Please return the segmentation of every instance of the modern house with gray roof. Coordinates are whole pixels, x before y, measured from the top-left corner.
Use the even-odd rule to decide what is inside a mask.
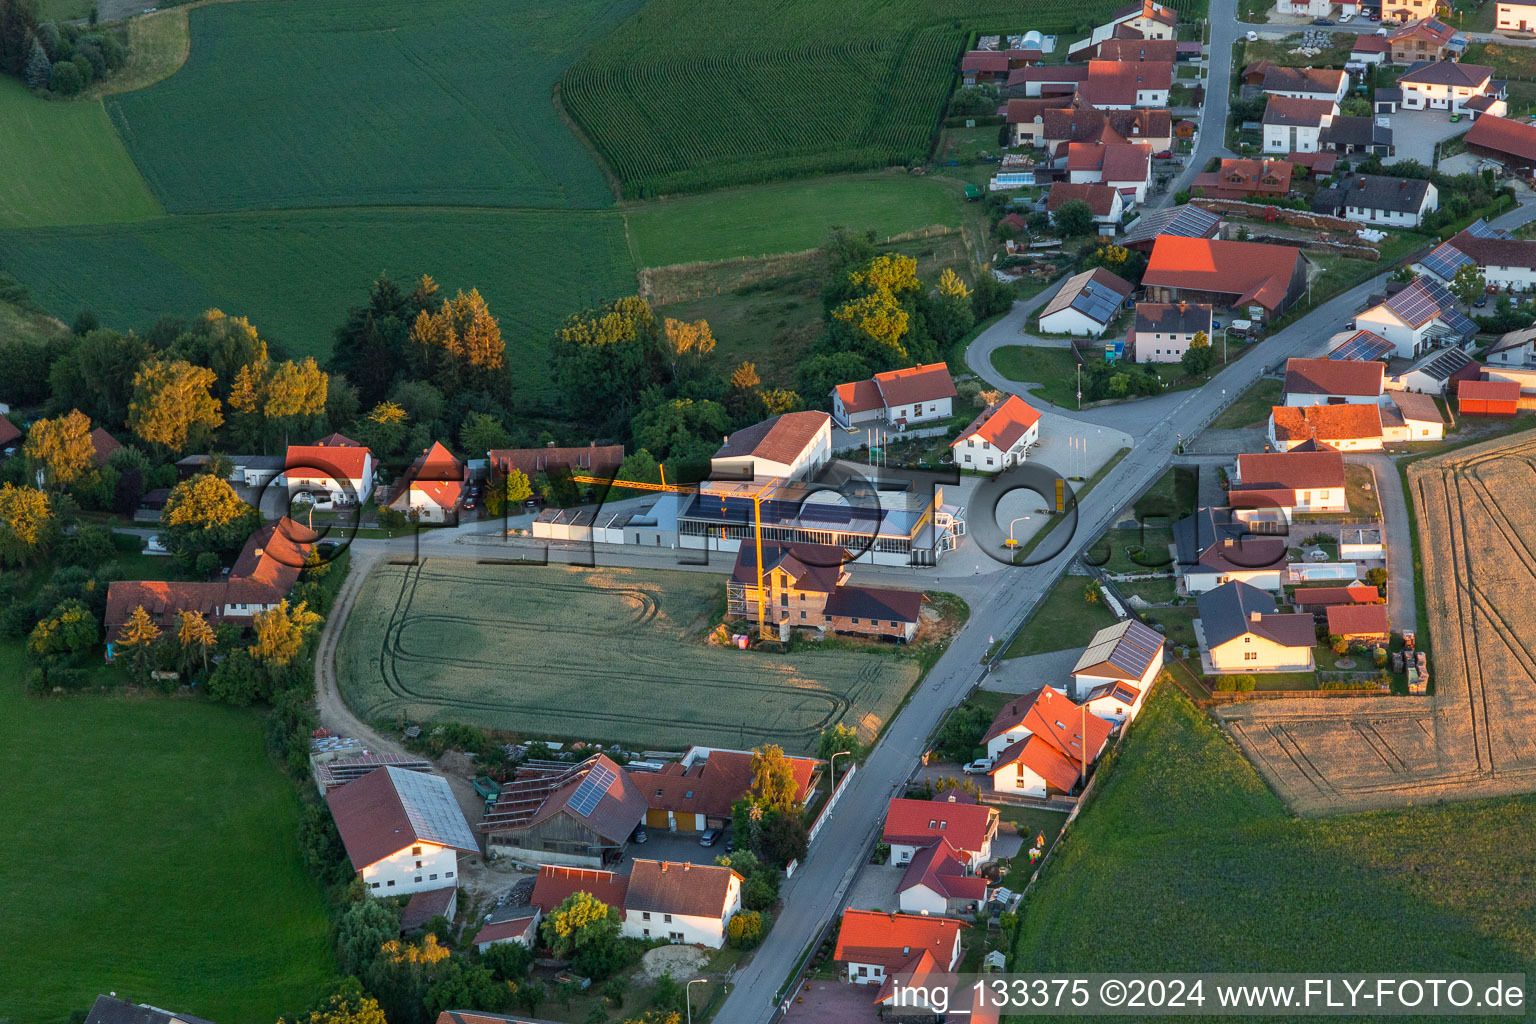
[[[1143,696],[1156,679],[1162,668],[1164,657],[1164,637],[1137,619],[1129,619],[1099,630],[1072,669],[1071,698],[1080,703],[1087,699],[1089,693],[1104,685],[1127,684],[1136,687]]]
[[[1233,581],[1201,595],[1198,600],[1197,633],[1202,637],[1202,659],[1208,671],[1242,673],[1312,671],[1315,667],[1312,647],[1317,643],[1314,615],[1308,613],[1278,613],[1274,596],[1240,581]]]
[[[1426,215],[1438,209],[1438,190],[1432,182],[1422,179],[1393,177],[1377,175],[1356,175],[1332,188],[1319,190],[1313,201],[1314,210],[1365,224],[1398,227],[1417,227]]]

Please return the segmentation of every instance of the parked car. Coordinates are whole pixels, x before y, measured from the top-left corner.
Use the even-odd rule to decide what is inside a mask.
[[[1314,18],[1311,24],[1315,26],[1334,26],[1335,22],[1329,18]]]
[[[991,758],[981,758],[973,761],[964,765],[962,771],[967,774],[985,774],[990,771],[991,765]]]
[[[648,840],[648,835],[644,826],[637,826],[632,835],[632,842],[639,844],[645,844]]]
[[[1154,159],[1165,160],[1172,159],[1174,155],[1172,151],[1163,151],[1154,154]]]
[[[1478,296],[1474,304],[1475,307],[1481,308],[1486,306],[1488,302],[1488,296],[1486,292]]]
[[[727,853],[731,853],[734,852],[736,846],[733,832],[727,832],[725,836],[724,847]]]
[[[699,844],[702,847],[712,847],[721,838],[722,830],[717,828],[713,828],[707,830],[700,835]]]
[[[1354,13],[1344,13],[1338,20],[1340,25],[1347,24],[1352,21],[1354,17]]]

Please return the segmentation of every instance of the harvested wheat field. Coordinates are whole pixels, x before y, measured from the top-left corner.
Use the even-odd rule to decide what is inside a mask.
[[[338,679],[347,704],[365,720],[405,718],[417,722],[466,722],[518,734],[678,750],[690,743],[748,748],[772,741],[797,754],[813,750],[820,732],[838,722],[856,727],[870,741],[920,676],[917,659],[897,650],[812,649],[780,654],[713,645],[704,639],[711,616],[724,605],[724,576],[701,573],[560,566],[518,566],[431,557],[417,564],[382,564],[373,570],[346,624],[337,651]]]
[[[1416,463],[1408,469],[1410,499],[1416,508],[1431,648],[1428,665],[1433,693],[1428,697],[1255,702],[1221,709],[1217,715],[1282,798],[1299,814],[1321,814],[1536,790],[1536,500],[1536,437],[1526,434],[1480,444]]]

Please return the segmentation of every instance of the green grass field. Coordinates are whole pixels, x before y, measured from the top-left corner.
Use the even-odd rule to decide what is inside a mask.
[[[1536,797],[1482,801],[1308,820],[1292,818],[1219,728],[1172,688],[1160,687],[1136,723],[1123,754],[1025,905],[1010,971],[1507,971],[1536,972],[1536,888],[1520,881],[1536,875]]]
[[[1015,382],[1037,385],[1027,389],[1029,394],[1061,408],[1077,409],[1077,363],[1070,349],[1033,346],[1011,345],[997,348],[992,355],[992,364],[996,370]]]
[[[1084,592],[1091,580],[1088,576],[1064,575],[1058,581],[1003,656],[1013,658],[1087,645],[1097,631],[1118,621],[1115,615],[1101,602],[1089,605],[1085,600]]]
[[[1277,379],[1260,379],[1234,400],[1210,425],[1210,429],[1235,429],[1261,426],[1266,423],[1272,407],[1283,402],[1283,382]]]
[[[57,1024],[107,991],[228,1024],[269,1024],[280,1013],[295,1013],[321,993],[334,973],[322,895],[301,862],[295,840],[300,800],[266,754],[263,715],[191,699],[90,696],[44,699],[23,697],[20,646],[9,642],[0,648],[0,814],[10,825],[0,876],[6,911],[0,919],[0,991],[5,993],[5,1016],[19,1024]]]
[[[957,185],[892,172],[787,182],[635,204],[625,211],[636,266],[652,267],[801,251],[821,246],[836,225],[860,232],[872,229],[881,240],[936,225],[955,227],[960,222],[964,191]]]
[[[724,604],[724,575],[695,573],[510,566],[434,559],[419,567],[386,565],[376,568],[348,620],[337,654],[338,674],[347,703],[366,719],[405,717],[418,721],[463,721],[519,733],[677,749],[689,743],[748,747],[772,741],[798,753],[813,749],[820,730],[838,721],[857,726],[869,740],[895,711],[919,675],[912,658],[847,650],[808,651],[785,655],[710,646],[702,638],[711,616]]]
[[[153,88],[110,98],[109,109],[138,165],[167,208],[176,213],[275,208],[383,205],[596,208],[612,205],[612,194],[594,160],[560,118],[550,93],[560,74],[581,51],[636,7],[638,0],[584,0],[555,6],[535,0],[450,0],[426,6],[405,0],[296,0],[280,4],[220,4],[198,9],[191,17],[191,54],[181,71]]]
[[[123,226],[0,231],[0,264],[28,285],[40,305],[66,318],[82,307],[92,307],[105,322],[121,328],[145,328],[164,313],[192,316],[210,307],[249,317],[260,331],[284,342],[293,352],[323,355],[330,351],[332,329],[345,317],[346,309],[365,300],[369,283],[383,270],[402,282],[430,272],[444,290],[478,287],[499,319],[513,365],[530,369],[516,378],[517,396],[543,400],[553,393],[545,368],[552,330],[569,310],[634,291],[620,217],[614,212],[354,209],[176,217]]]
[[[959,7],[934,0],[857,0],[837,6],[804,0],[751,0],[710,7],[706,18],[692,0],[652,0],[568,69],[562,83],[562,100],[623,184],[626,197],[643,197],[837,171],[864,169],[925,160],[937,138],[940,116],[970,31],[1021,32],[1030,28],[1061,34],[1064,48],[1075,26],[1115,9],[1109,0],[1035,0],[1026,10],[1004,0],[987,0]],[[1204,0],[1173,4],[1191,16],[1204,14]]]
[[[114,132],[100,101],[50,102],[37,99],[16,79],[0,76],[0,125],[4,125],[4,142],[0,146],[0,228],[135,221],[159,215],[162,211]]]

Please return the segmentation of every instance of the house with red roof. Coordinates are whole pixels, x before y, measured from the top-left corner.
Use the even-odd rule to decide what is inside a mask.
[[[601,868],[620,859],[635,829],[644,818],[648,802],[631,774],[600,753],[577,764],[542,763],[532,766],[520,766],[513,778],[502,786],[495,802],[489,806],[476,830],[487,837],[487,856],[503,856],[525,862]]]
[[[1386,38],[1390,48],[1390,59],[1393,64],[1409,65],[1419,62],[1437,62],[1445,59],[1458,60],[1466,45],[1466,37],[1459,37],[1453,28],[1434,17],[1425,17],[1413,21],[1391,32]]]
[[[1068,202],[1081,201],[1087,204],[1092,212],[1094,223],[1098,225],[1102,234],[1114,235],[1125,212],[1125,200],[1118,188],[1104,183],[1081,183],[1059,182],[1052,185],[1046,204],[1046,213],[1053,213]]]
[[[877,999],[886,996],[885,989],[895,977],[950,972],[957,970],[963,952],[960,934],[963,923],[949,918],[909,914],[856,910],[849,908],[842,915],[833,960],[846,966],[847,979],[850,983],[879,985],[883,988]]]
[[[387,765],[326,793],[326,800],[351,863],[372,894],[379,896],[402,895],[458,886],[458,854],[479,854],[479,847],[446,780],[440,776]]]
[[[1011,97],[1028,98],[1054,97],[1069,100],[1088,76],[1088,67],[1080,64],[1029,66],[1017,68],[1009,72],[1005,86],[1006,94]]]
[[[1173,123],[1168,110],[1101,110],[1072,102],[1057,102],[1042,115],[1038,141],[1050,151],[1059,166],[1064,166],[1070,143],[1107,144],[1139,143],[1151,147],[1152,152],[1160,152],[1171,148],[1173,136]]]
[[[1242,454],[1237,457],[1232,485],[1228,491],[1228,503],[1235,509],[1280,509],[1289,515],[1295,512],[1348,512],[1343,455],[1337,451],[1292,452]]]
[[[539,869],[529,903],[547,915],[574,893],[584,892],[594,897],[607,906],[619,911],[622,916],[626,901],[629,877],[610,870],[585,868],[562,865],[544,864]]]
[[[114,452],[122,448],[122,444],[103,428],[98,427],[92,430],[89,434],[93,449],[93,464],[98,468],[104,467]]]
[[[1319,68],[1305,68],[1271,64],[1264,71],[1262,90],[1272,97],[1330,100],[1335,103],[1342,102],[1348,91],[1349,75],[1343,70]]]
[[[504,943],[513,942],[530,949],[534,948],[538,939],[538,927],[543,915],[538,906],[523,905],[494,910],[475,936],[473,942],[478,952],[483,954],[492,946]]]
[[[1382,448],[1384,433],[1380,406],[1372,404],[1336,404],[1338,405],[1284,406],[1272,407],[1268,428],[1269,441],[1274,451],[1287,452],[1308,442],[1337,451],[1378,451]]]
[[[1293,166],[1289,160],[1268,160],[1224,158],[1217,171],[1199,173],[1192,184],[1202,196],[1219,199],[1248,200],[1253,197],[1286,197],[1290,194]]]
[[[1004,111],[1005,122],[1010,128],[1011,146],[1039,145],[1044,127],[1045,112],[1060,105],[1061,100],[1049,97],[1031,98],[1009,98]]]
[[[891,864],[901,865],[909,863],[924,849],[945,840],[964,860],[968,870],[975,871],[992,859],[992,843],[997,833],[999,814],[998,809],[986,805],[949,800],[942,796],[933,800],[894,798],[890,801],[881,839],[891,847]]]
[[[944,361],[877,373],[870,379],[837,385],[831,392],[833,418],[841,426],[848,428],[881,422],[898,432],[914,425],[946,419],[952,415],[952,403],[957,394],[952,377]]]
[[[1112,38],[1099,45],[1096,59],[1106,61],[1141,62],[1159,62],[1173,64],[1178,58],[1178,41],[1171,39],[1149,39],[1144,38]]]
[[[1103,751],[1113,731],[1113,724],[1090,713],[1053,687],[1046,686],[1005,703],[983,738],[992,765],[989,771],[995,791],[1043,798],[1054,793],[1070,793]]]
[[[633,779],[648,801],[644,821],[647,828],[667,832],[698,833],[713,828],[725,828],[731,824],[733,805],[749,793],[752,780],[752,752],[717,748],[691,747],[679,761],[669,762],[656,772],[632,772]],[[809,800],[820,778],[823,762],[817,759],[791,756],[789,760],[796,786],[795,804],[802,806]]]
[[[1385,363],[1373,360],[1368,361],[1319,358],[1293,358],[1287,359],[1284,383],[1284,405],[1291,406],[1346,404],[1379,404],[1384,393]]]
[[[469,468],[467,463],[454,457],[440,442],[434,442],[432,446],[424,451],[401,476],[392,487],[384,505],[409,516],[416,522],[439,524],[455,521],[462,504],[469,492]]]
[[[1009,396],[989,406],[951,442],[954,464],[959,469],[987,473],[997,473],[1025,461],[1027,453],[1039,440],[1040,413],[1017,395]]]
[[[1489,114],[1477,118],[1472,127],[1463,137],[1469,152],[1501,162],[1514,174],[1529,176],[1536,167],[1536,125]]]
[[[22,432],[4,415],[0,415],[0,448],[9,447],[22,437]]]
[[[1072,184],[1101,183],[1119,190],[1127,204],[1144,202],[1151,173],[1151,147],[1143,143],[1118,142],[1110,143],[1086,143],[1067,143],[1067,178]]]
[[[972,913],[986,903],[987,879],[969,872],[967,858],[945,839],[920,850],[910,861],[896,889],[899,907],[903,912],[944,916]]]
[[[1077,91],[1077,98],[1083,103],[1103,110],[1143,108],[1167,109],[1173,76],[1173,63],[1169,61],[1134,61],[1093,60],[1088,63],[1089,74]]]
[[[1328,633],[1332,636],[1341,636],[1347,640],[1384,641],[1389,638],[1390,630],[1387,605],[1378,603],[1368,604],[1341,604],[1327,606],[1325,610]]]
[[[1320,618],[1325,617],[1327,607],[1345,604],[1374,604],[1382,601],[1378,588],[1356,581],[1345,586],[1297,587],[1292,594],[1292,603],[1297,609],[1310,611]]]
[[[831,417],[822,411],[802,411],[781,414],[728,435],[711,459],[711,474],[721,479],[743,478],[760,481],[770,478],[793,480],[808,478],[827,464],[831,457],[830,427]]]
[[[1175,302],[1182,300],[1247,311],[1255,319],[1272,318],[1288,309],[1305,292],[1308,264],[1299,248],[1253,242],[1169,236],[1157,237],[1142,282],[1150,301]]]
[[[371,449],[337,432],[308,445],[288,445],[283,474],[291,498],[306,492],[319,504],[365,504],[371,496],[375,485],[376,465]]]

